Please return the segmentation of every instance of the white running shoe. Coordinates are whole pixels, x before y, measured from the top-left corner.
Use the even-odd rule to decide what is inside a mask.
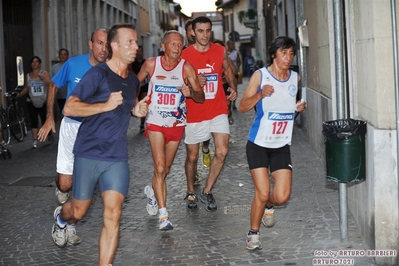
[[[264,214],[262,218],[262,223],[265,227],[269,228],[274,226],[276,222],[274,212],[274,208],[270,208],[270,209],[265,208]]]
[[[68,192],[65,193],[59,190],[57,186],[55,186],[55,196],[57,201],[59,205],[63,205],[68,199],[70,195],[70,193]]]
[[[158,212],[158,206],[157,201],[155,197],[154,192],[151,186],[146,186],[144,189],[144,193],[147,197],[147,205],[146,207],[148,214],[153,216],[157,214]]]
[[[260,240],[260,236],[259,232],[255,235],[247,235],[246,244],[248,250],[262,249],[262,246]]]
[[[82,239],[76,234],[76,230],[75,226],[72,226],[68,224],[67,227],[66,233],[67,237],[67,241],[68,245],[73,245],[71,246],[78,245],[82,242]]]
[[[59,226],[57,222],[57,217],[59,214],[61,210],[62,206],[58,206],[55,210],[53,215],[54,217],[54,223],[52,227],[52,237],[54,242],[58,247],[62,248],[66,246],[67,245],[66,224],[64,228],[59,227]]]
[[[173,225],[172,224],[169,220],[168,216],[167,215],[159,219],[159,226],[160,230],[171,230],[173,229]]]

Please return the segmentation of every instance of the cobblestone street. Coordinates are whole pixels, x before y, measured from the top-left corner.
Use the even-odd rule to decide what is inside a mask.
[[[312,265],[314,258],[331,258],[331,256],[314,257],[315,251],[368,250],[351,216],[349,216],[349,242],[340,243],[338,190],[335,184],[327,181],[324,164],[307,143],[300,128],[295,126],[292,148],[293,178],[292,195],[287,205],[276,209],[277,224],[272,228],[261,227],[262,250],[248,251],[245,244],[246,235],[249,229],[249,212],[253,194],[253,186],[245,155],[245,147],[248,131],[254,116],[253,110],[242,115],[237,109],[233,113],[235,123],[231,127],[230,150],[223,170],[213,190],[218,209],[215,213],[206,212],[200,202],[198,211],[188,212],[184,198],[187,191],[184,170],[185,148],[182,140],[170,173],[167,178],[167,207],[174,230],[163,232],[158,229],[158,216],[148,216],[146,209],[146,197],[143,192],[144,187],[151,183],[153,164],[148,141],[139,129],[139,119],[132,117],[128,136],[131,179],[128,196],[124,204],[120,230],[120,242],[113,265],[302,265]],[[31,149],[32,139],[29,132],[24,143],[12,143],[13,159],[0,161],[0,227],[0,265],[97,265],[99,236],[102,225],[102,201],[97,191],[88,214],[77,225],[77,234],[83,238],[82,244],[61,249],[55,246],[51,237],[51,229],[53,222],[53,212],[57,205],[54,195],[54,182],[57,145],[42,144],[36,149]],[[356,265],[373,265],[371,257],[346,257]],[[203,167],[199,159],[200,172],[204,180],[209,170]],[[239,94],[242,95],[248,80],[244,78],[244,84],[240,86]],[[214,151],[212,141],[210,151]]]

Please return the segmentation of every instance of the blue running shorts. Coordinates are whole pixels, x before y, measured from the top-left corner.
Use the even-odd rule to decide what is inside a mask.
[[[94,194],[95,188],[98,182],[101,193],[107,190],[111,190],[118,191],[126,197],[127,195],[130,179],[128,161],[116,162],[102,161],[98,160],[83,158],[75,155],[73,175],[73,190],[72,188],[73,197],[78,200],[87,200],[92,198]]]

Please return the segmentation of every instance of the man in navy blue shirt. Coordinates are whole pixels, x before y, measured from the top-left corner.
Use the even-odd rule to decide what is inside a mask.
[[[112,55],[111,59],[92,68],[88,71],[71,94],[64,108],[65,116],[83,117],[76,140],[73,151],[75,158],[73,174],[73,194],[72,201],[64,204],[56,214],[52,232],[54,243],[60,247],[66,246],[66,222],[74,223],[83,218],[91,204],[97,182],[98,183],[103,201],[103,225],[99,242],[99,265],[107,265],[112,263],[119,240],[119,222],[122,211],[122,205],[127,193],[130,179],[129,172],[127,148],[127,131],[132,109],[135,116],[142,117],[147,114],[148,106],[145,98],[139,103],[136,98],[139,82],[136,76],[128,70],[128,66],[134,61],[138,47],[137,33],[132,24],[114,24],[109,31],[107,41],[110,53]]]

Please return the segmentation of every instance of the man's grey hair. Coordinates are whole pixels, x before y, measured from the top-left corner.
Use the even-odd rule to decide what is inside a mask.
[[[179,36],[183,39],[181,40],[184,40],[184,36],[179,32],[175,30],[170,30],[166,32],[165,33],[161,41],[161,43],[165,43],[165,42],[167,38],[170,34],[176,34],[181,35]]]

